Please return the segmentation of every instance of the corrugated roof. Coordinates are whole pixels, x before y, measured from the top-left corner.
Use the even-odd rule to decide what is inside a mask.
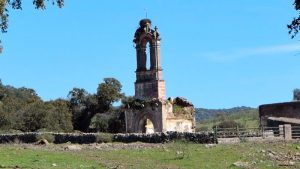
[[[268,120],[277,121],[279,121],[289,123],[300,124],[300,119],[293,118],[281,117],[268,117]]]

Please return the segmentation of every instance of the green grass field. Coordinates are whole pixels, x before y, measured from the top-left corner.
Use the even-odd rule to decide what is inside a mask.
[[[245,143],[230,145],[217,145],[209,148],[203,145],[182,143],[173,143],[161,145],[154,148],[143,148],[135,149],[121,148],[113,150],[84,149],[76,151],[57,149],[63,145],[36,146],[20,145],[16,144],[12,145],[0,145],[0,168],[59,168],[63,169],[88,168],[149,168],[153,169],[160,168],[200,168],[215,169],[234,168],[233,163],[238,161],[247,162],[249,168],[287,168],[281,165],[290,161],[295,162],[293,166],[289,166],[288,168],[300,168],[300,143],[249,143]]]

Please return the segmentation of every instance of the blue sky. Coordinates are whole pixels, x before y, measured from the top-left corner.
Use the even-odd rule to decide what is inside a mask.
[[[63,10],[49,4],[46,11],[35,10],[31,1],[24,0],[22,11],[10,11],[9,29],[7,34],[1,34],[4,50],[0,57],[0,77],[3,83],[19,87],[23,86],[35,89],[39,96],[46,100],[61,98],[66,98],[69,91],[74,87],[84,88],[93,94],[104,77],[116,77],[123,85],[123,91],[128,95],[134,95],[135,68],[136,70],[135,51],[132,41],[134,33],[138,25],[139,20],[145,17],[145,8],[153,24],[158,26],[162,38],[161,47],[162,66],[164,70],[167,96],[184,96],[193,102],[196,107],[213,108],[227,108],[235,106],[247,106],[256,107],[261,104],[288,101],[292,100],[292,92],[294,88],[300,88],[300,45],[300,36],[290,40],[286,26],[297,15],[292,6],[293,0],[280,0],[266,1],[257,0],[247,1],[227,0],[202,1],[196,0],[185,1],[179,0],[166,1],[158,0],[104,1],[92,0],[85,3],[81,1],[66,1]]]

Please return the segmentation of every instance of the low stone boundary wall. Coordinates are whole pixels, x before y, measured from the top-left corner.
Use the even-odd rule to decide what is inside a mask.
[[[58,144],[70,142],[70,143],[87,144],[93,143],[114,142],[119,142],[130,143],[134,142],[157,143],[164,143],[171,142],[176,140],[180,140],[190,142],[202,144],[208,144],[217,143],[213,133],[204,132],[202,133],[192,133],[170,132],[163,133],[143,134],[138,133],[118,134],[96,133],[63,133],[41,132],[38,133],[34,132],[29,133],[9,134],[0,134],[0,144],[7,143],[34,143],[41,139],[45,139],[50,142]]]
[[[26,143],[33,143],[37,141],[37,133],[22,133],[18,134],[1,134],[0,137],[0,142],[1,144],[6,143],[15,143],[19,142]]]
[[[43,132],[31,132],[29,133],[8,134],[1,134],[0,137],[0,144],[7,143],[34,143],[42,139],[46,139],[48,142],[52,142],[58,144],[70,142],[70,143],[87,144],[92,143],[96,143],[111,142],[112,140],[112,134],[100,133],[63,133]]]
[[[120,134],[116,134],[113,136],[113,140],[119,142],[124,142],[128,143],[135,142],[157,143],[165,143],[177,140],[179,140],[196,143],[203,144],[210,144],[217,143],[217,141],[215,138],[213,133],[204,132],[202,133],[192,133],[172,132],[167,132],[165,133],[158,133],[148,134],[136,133]]]
[[[73,143],[84,144],[97,143],[101,143],[112,142],[112,135],[110,134],[92,133],[75,134],[69,133],[65,134],[59,133],[55,133],[54,136],[54,143],[58,144],[70,142]]]

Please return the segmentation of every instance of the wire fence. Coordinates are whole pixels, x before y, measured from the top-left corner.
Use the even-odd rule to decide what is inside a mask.
[[[292,138],[295,139],[300,139],[300,126],[292,126]]]
[[[232,138],[239,137],[237,138],[256,137],[278,137],[283,136],[283,131],[281,132],[279,127],[266,127],[248,128],[240,128],[237,126],[238,127],[230,128],[221,128],[215,127],[214,129],[214,133],[216,138]],[[300,126],[298,129],[299,139],[300,137]]]

